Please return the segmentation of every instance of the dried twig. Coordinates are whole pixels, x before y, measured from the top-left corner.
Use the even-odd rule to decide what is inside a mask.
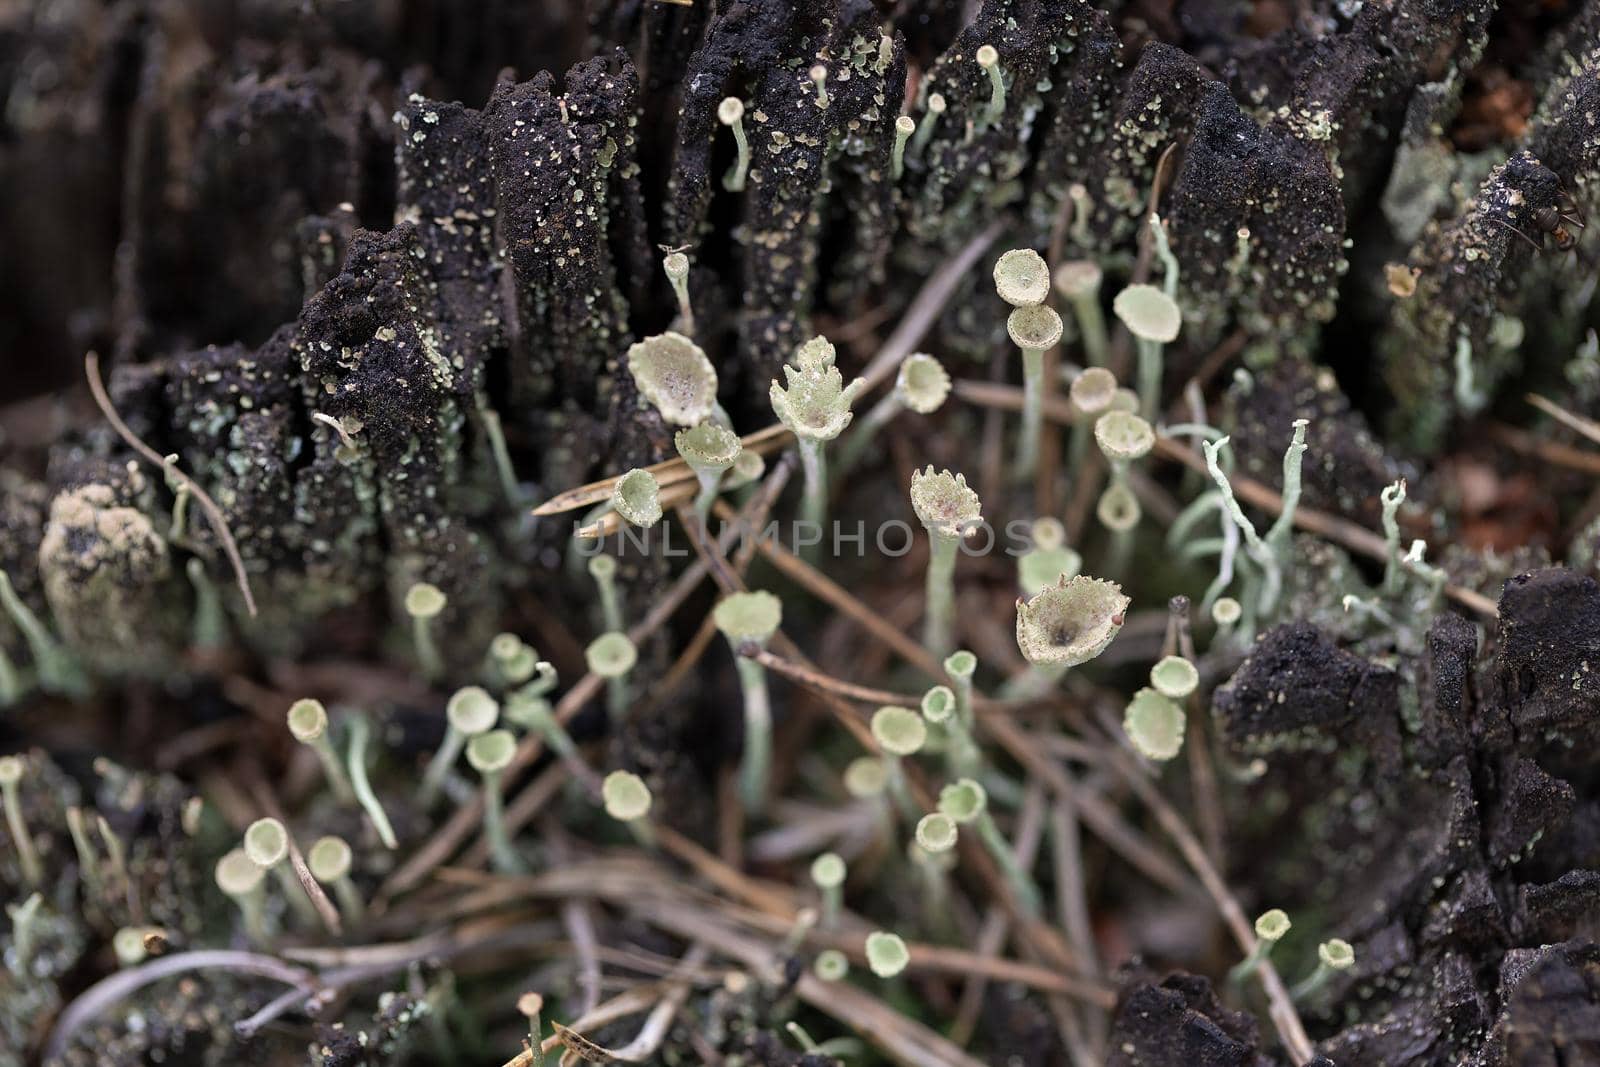
[[[257,610],[243,561],[221,510],[199,484],[134,434],[115,410],[103,383],[96,353],[91,351],[85,355],[85,370],[89,388],[97,405],[118,436],[139,455],[162,469],[165,476],[177,482],[188,491],[201,508],[232,567],[249,615],[255,617]]]

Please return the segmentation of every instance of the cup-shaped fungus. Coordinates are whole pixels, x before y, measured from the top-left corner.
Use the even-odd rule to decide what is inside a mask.
[[[951,680],[951,687],[956,696],[957,714],[970,730],[973,722],[971,701],[974,675],[977,667],[977,659],[975,654],[969,650],[962,649],[952,653],[944,660],[943,668]]]
[[[522,863],[512,846],[503,813],[503,773],[513,760],[517,747],[516,739],[509,730],[497,729],[473,737],[466,746],[467,761],[483,778],[484,830],[493,866],[501,873],[518,873],[522,868]]]
[[[759,452],[743,450],[724,476],[721,489],[730,490],[740,488],[756,481],[765,473],[766,465],[765,459]]]
[[[617,561],[614,557],[604,554],[597,554],[589,559],[587,567],[590,574],[595,580],[602,607],[602,616],[608,631],[621,631],[623,627],[621,605],[616,582]]]
[[[1043,366],[1044,352],[1059,342],[1064,327],[1057,312],[1041,304],[1017,307],[1008,315],[1007,328],[1011,340],[1021,349],[1023,357],[1024,397],[1021,444],[1017,472],[1019,477],[1031,476],[1037,456],[1038,438],[1042,420]]]
[[[1010,845],[995,823],[987,807],[987,795],[983,786],[973,778],[963,778],[941,789],[938,803],[939,811],[959,825],[973,827],[995,860],[1022,906],[1031,914],[1037,914],[1042,906],[1040,894],[1028,873],[1023,869]]]
[[[520,685],[530,679],[536,671],[539,661],[536,651],[513,633],[502,632],[492,638],[489,646],[488,663],[491,674],[497,677],[503,685]]]
[[[1149,677],[1152,687],[1164,696],[1174,700],[1186,699],[1199,685],[1199,673],[1193,662],[1181,656],[1170,655],[1164,657],[1152,666]]]
[[[1118,383],[1112,372],[1100,367],[1090,367],[1074,378],[1069,388],[1069,397],[1074,416],[1069,456],[1071,470],[1081,469],[1089,454],[1089,443],[1093,435],[1094,426],[1100,416],[1111,410],[1118,393]]]
[[[902,115],[895,120],[895,136],[891,158],[891,178],[897,182],[903,174],[905,148],[909,138],[916,128],[916,122],[908,116]]]
[[[890,793],[910,820],[917,818],[915,808],[906,785],[901,760],[921,750],[927,739],[927,724],[919,714],[907,708],[889,705],[878,708],[871,719],[871,733],[884,753],[883,761]]]
[[[1162,372],[1162,346],[1177,339],[1182,323],[1181,311],[1175,301],[1159,288],[1145,284],[1136,284],[1123,289],[1114,300],[1112,309],[1135,337],[1138,345],[1138,391],[1141,412],[1147,420],[1154,420],[1159,412]]]
[[[922,353],[914,353],[901,364],[896,381],[896,391],[905,407],[919,414],[929,414],[939,409],[948,397],[952,386],[951,378],[939,360],[933,356]]]
[[[662,516],[658,481],[648,470],[636,468],[621,476],[614,484],[610,502],[613,509],[627,522],[637,527],[646,528],[653,526]]]
[[[1033,249],[1023,248],[1006,251],[997,260],[993,269],[993,278],[997,293],[1005,302],[1015,307],[1035,306],[1043,303],[1049,292],[1050,284],[1050,272],[1043,258]]]
[[[741,798],[748,815],[758,815],[764,811],[771,752],[771,711],[765,668],[758,660],[741,654],[742,646],[764,647],[781,625],[782,609],[780,599],[767,591],[753,591],[733,594],[720,601],[713,612],[713,620],[732,648],[743,694],[745,731],[740,771]]]
[[[653,802],[652,794],[643,779],[633,772],[618,770],[607,775],[602,784],[602,801],[608,815],[627,826],[641,845],[648,848],[654,845],[653,831],[648,818]]]
[[[331,835],[317,839],[306,853],[306,862],[313,876],[318,882],[332,887],[344,917],[351,922],[359,922],[364,913],[364,904],[350,877],[353,864],[353,854],[349,844],[342,838]]]
[[[700,491],[695,500],[694,510],[703,523],[706,519],[717,493],[722,474],[732,466],[742,452],[742,442],[738,436],[718,422],[708,420],[676,433],[674,440],[679,453],[695,473],[700,485]]]
[[[735,139],[737,151],[736,161],[723,178],[723,187],[732,193],[744,190],[751,158],[748,140],[742,122],[745,109],[743,102],[736,97],[726,97],[720,103],[717,110],[718,121],[723,125],[730,128]]]
[[[414,646],[420,668],[425,678],[431,681],[443,676],[444,665],[433,636],[432,627],[433,620],[442,613],[447,603],[447,597],[437,586],[426,582],[417,582],[409,587],[404,597],[403,608],[412,620]]]
[[[1103,525],[1115,532],[1124,533],[1132,530],[1140,520],[1141,508],[1129,484],[1127,475],[1129,464],[1148,454],[1154,445],[1154,433],[1148,421],[1137,415],[1113,409],[1095,421],[1095,440],[1108,461],[1110,472],[1106,489],[1097,503],[1096,513]]]
[[[843,886],[848,873],[845,861],[836,852],[825,852],[816,857],[810,867],[810,876],[822,896],[823,906],[820,922],[825,929],[836,925],[842,906]]]
[[[1003,72],[999,64],[998,50],[992,45],[986,44],[979,47],[975,53],[975,60],[988,76],[991,83],[991,95],[989,103],[981,115],[978,125],[981,129],[997,122],[1004,112],[1006,100],[1006,91]]]
[[[867,383],[858,377],[846,386],[836,365],[834,345],[819,336],[797,347],[793,364],[783,366],[787,387],[772,381],[768,396],[779,420],[797,437],[805,478],[805,494],[802,512],[803,519],[820,530],[826,510],[827,482],[823,445],[839,436],[852,420],[851,405]]]
[[[840,981],[848,976],[850,967],[848,955],[838,949],[826,949],[818,954],[813,964],[813,971],[819,979],[829,982]]]
[[[1096,418],[1110,409],[1118,389],[1118,383],[1111,371],[1098,367],[1092,367],[1085,370],[1075,378],[1069,388],[1069,396],[1075,412],[1087,417],[1084,423],[1092,425]]]
[[[947,764],[952,773],[959,775],[976,775],[981,759],[981,754],[973,740],[966,720],[961,712],[959,698],[953,688],[937,684],[925,693],[921,702],[922,714],[927,721],[941,728],[947,739],[945,750]]]
[[[947,815],[939,812],[935,812],[924,816],[918,821],[915,830],[916,843],[927,852],[935,854],[947,852],[955,846],[959,836],[956,822]]]
[[[426,768],[418,793],[419,803],[425,808],[431,804],[450,769],[469,740],[494,728],[499,716],[499,704],[487,691],[477,686],[467,686],[456,691],[449,699],[446,706],[447,730],[443,741]]]
[[[892,932],[878,931],[868,935],[865,942],[865,953],[869,967],[877,977],[886,979],[895,977],[903,971],[909,963],[909,952],[902,938]]]
[[[975,531],[982,522],[981,502],[976,492],[967,485],[963,475],[944,471],[936,473],[931,466],[913,474],[910,492],[913,509],[929,534],[930,554],[926,578],[924,640],[927,647],[938,655],[949,651],[953,638],[954,568],[961,541]]]
[[[1088,259],[1064,262],[1055,270],[1053,278],[1056,289],[1071,304],[1083,344],[1087,363],[1092,367],[1101,367],[1106,363],[1107,334],[1099,297],[1103,274],[1099,266]]]
[[[289,860],[289,834],[284,824],[276,818],[266,817],[254,821],[245,831],[242,847],[249,860],[275,878],[290,905],[304,921],[315,922],[317,915],[303,887],[292,870]]]
[[[1288,933],[1292,926],[1289,916],[1282,909],[1272,908],[1260,914],[1253,923],[1256,941],[1246,958],[1229,970],[1229,981],[1237,986],[1257,971],[1261,963],[1269,957],[1274,946]]]
[[[626,716],[628,705],[627,676],[637,662],[637,648],[624,632],[611,631],[598,636],[584,649],[587,670],[608,682],[608,710],[613,724],[619,724]]]
[[[310,747],[319,759],[329,784],[341,802],[354,803],[355,795],[345,770],[332,746],[328,736],[329,719],[322,701],[307,698],[295,701],[287,711],[287,726],[295,740]]]
[[[247,934],[251,940],[260,943],[266,941],[268,936],[265,923],[265,893],[263,883],[266,871],[254,862],[242,848],[235,848],[224,854],[218,861],[214,870],[215,883],[239,908]]]
[[[915,156],[922,154],[940,118],[948,107],[946,99],[941,93],[933,92],[927,95],[924,116],[918,124],[916,132],[910,146],[911,153]]]
[[[1124,729],[1133,746],[1145,757],[1158,762],[1173,759],[1182,748],[1186,723],[1186,713],[1178,703],[1153,688],[1145,687],[1137,691],[1126,706],[1124,717]]]
[[[1097,444],[1112,463],[1125,463],[1142,458],[1150,452],[1155,442],[1154,432],[1149,422],[1140,416],[1120,411],[1111,411],[1096,419],[1094,432]]]
[[[717,408],[718,378],[714,367],[702,349],[686,336],[669,331],[645,339],[630,346],[627,353],[628,368],[641,394],[654,405],[665,421],[675,425],[692,426],[712,417]]]
[[[662,261],[663,271],[672,287],[679,306],[681,321],[685,333],[692,335],[694,331],[694,320],[688,285],[690,265],[688,257],[681,251],[675,251],[667,254]]]
[[[1082,664],[1100,655],[1120,631],[1129,602],[1118,584],[1108,580],[1079,575],[1059,581],[1028,600],[1018,600],[1016,631],[1018,645],[1025,658],[1036,667],[1061,670]]]
[[[1290,991],[1291,1000],[1301,1001],[1320,991],[1335,974],[1349,969],[1355,965],[1355,955],[1353,947],[1345,940],[1335,938],[1322,942],[1318,947],[1318,964],[1314,972]]]

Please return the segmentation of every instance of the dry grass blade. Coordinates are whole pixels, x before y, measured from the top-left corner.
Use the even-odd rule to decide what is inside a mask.
[[[534,509],[532,514],[541,517],[565,512],[600,503],[609,499],[619,476],[612,476],[564,491]],[[789,444],[793,435],[781,424],[774,424],[761,430],[740,438],[744,449],[765,455]],[[681,458],[675,458],[644,468],[654,476],[659,486],[664,490],[679,483],[693,483],[696,475]]]
[[[1586,438],[1592,442],[1600,444],[1600,423],[1569,411],[1539,394],[1529,393],[1525,399],[1540,410]]]

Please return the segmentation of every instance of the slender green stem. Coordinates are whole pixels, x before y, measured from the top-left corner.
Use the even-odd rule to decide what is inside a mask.
[[[953,778],[977,778],[983,762],[981,751],[975,742],[968,726],[959,712],[943,724],[948,740],[946,753],[947,765]]]
[[[921,876],[924,921],[929,929],[948,939],[955,934],[950,905],[949,880],[946,870],[940,866],[940,859],[930,855],[926,855],[915,864]]]
[[[0,707],[8,706],[17,702],[21,694],[20,678],[13,662],[2,645],[0,647]]]
[[[842,910],[843,898],[843,885],[829,885],[821,888],[822,910],[819,926],[823,929],[833,930],[837,925],[838,918]]]
[[[1235,987],[1242,987],[1245,982],[1256,973],[1262,961],[1266,960],[1276,942],[1264,938],[1258,937],[1249,955],[1228,971],[1228,982]]]
[[[737,148],[737,161],[723,179],[724,188],[731,192],[740,192],[744,190],[751,157],[749,145],[741,119],[732,123],[731,128]]]
[[[66,821],[79,864],[79,876],[84,885],[85,897],[99,900],[101,893],[98,860],[85,825],[82,809],[76,806],[69,806],[66,810]]]
[[[358,715],[351,719],[349,725],[349,741],[348,768],[350,780],[358,801],[369,816],[383,844],[390,850],[397,849],[397,839],[389,820],[368,779],[366,764],[366,749],[370,734],[370,728],[365,718]]]
[[[607,707],[609,719],[613,726],[620,726],[628,716],[630,700],[628,681],[626,675],[607,679]]]
[[[45,691],[79,697],[89,695],[88,682],[72,657],[16,593],[6,572],[0,569],[0,603],[24,637],[34,662],[39,684]]]
[[[466,736],[453,725],[449,725],[439,747],[426,766],[417,794],[419,807],[426,809],[432,806],[449,771],[455,764],[466,742]]]
[[[798,442],[805,482],[802,506],[802,520],[820,532],[826,515],[828,494],[825,443],[815,439],[800,437]]]
[[[876,435],[903,407],[898,390],[891,390],[882,397],[866,414],[856,421],[854,428],[843,443],[836,461],[836,470],[841,478],[854,467]]]
[[[930,553],[926,577],[924,645],[936,656],[942,656],[951,650],[953,643],[954,570],[959,544],[959,538],[942,535],[930,530]]]
[[[339,801],[346,804],[355,803],[357,798],[349,779],[326,733],[309,743],[320,761],[329,784]]]
[[[33,892],[21,905],[7,905],[6,910],[12,922],[13,932],[13,960],[11,966],[13,973],[19,977],[27,977],[37,944],[37,915],[44,899],[39,892]]]
[[[653,824],[647,816],[635,819],[627,820],[625,824],[637,843],[643,848],[649,851],[655,850],[658,845],[658,839]]]
[[[1019,480],[1030,477],[1036,466],[1042,418],[1043,364],[1044,350],[1024,347],[1023,352],[1024,382],[1024,401],[1018,467],[1016,472]]]
[[[998,122],[1004,112],[1006,100],[1006,90],[1001,65],[997,62],[987,68],[987,74],[991,83],[991,98],[982,115],[979,126],[987,127]]]
[[[522,861],[513,849],[505,825],[503,808],[502,777],[500,771],[483,774],[484,814],[484,830],[493,865],[498,872],[506,874],[520,873],[523,869]]]
[[[190,558],[184,567],[196,595],[196,603],[191,632],[191,643],[195,648],[208,650],[222,648],[227,642],[225,618],[220,597],[201,560],[197,558]]]
[[[771,710],[765,668],[754,659],[738,656],[735,661],[743,692],[745,732],[740,772],[741,800],[748,816],[760,816],[765,810],[771,754]]]
[[[938,94],[931,94],[923,115],[919,122],[909,147],[913,156],[921,157],[945,109],[942,103],[943,97]],[[938,96],[939,106],[934,106],[934,98]]]
[[[901,757],[886,752],[881,756],[886,773],[886,788],[900,814],[910,826],[915,826],[922,814],[911,794],[905,775]]]
[[[21,805],[19,788],[15,782],[6,782],[0,789],[3,794],[3,805],[6,822],[18,856],[19,864],[25,880],[32,886],[39,886],[43,880],[43,870],[34,841],[27,827]]]
[[[1318,965],[1311,975],[1292,987],[1290,991],[1290,997],[1292,1001],[1299,1002],[1307,999],[1322,989],[1329,982],[1335,971],[1319,960]]]
[[[507,502],[514,508],[518,506],[523,498],[514,470],[498,413],[480,400],[479,412],[488,441],[497,476]]]
[[[365,915],[365,906],[361,896],[349,876],[345,875],[334,882],[333,889],[345,918],[354,924],[360,922]]]
[[[1042,910],[1042,902],[1039,890],[1032,879],[1020,865],[1012,848],[998,828],[989,812],[985,809],[975,821],[976,829],[1018,898],[1019,903],[1031,916],[1038,916]]]
[[[1108,337],[1102,310],[1097,293],[1074,296],[1070,301],[1079,329],[1088,366],[1104,366],[1107,361]]]
[[[1162,366],[1163,346],[1160,341],[1137,339],[1138,357],[1138,391],[1142,416],[1153,425],[1158,417],[1162,382]]]
[[[415,650],[420,671],[427,680],[436,681],[444,675],[443,662],[431,631],[432,618],[418,617],[413,619],[413,634]]]
[[[693,505],[695,513],[703,526],[708,520],[711,509],[717,495],[721,477],[721,472],[695,469],[700,488]]]
[[[620,598],[614,573],[602,573],[596,575],[597,589],[601,600],[602,612],[607,631],[612,632],[623,632],[626,628],[623,624]]]
[[[320,921],[320,916],[292,869],[289,861],[285,859],[271,867],[272,875],[278,883],[287,903],[299,921],[305,925],[317,925]]]

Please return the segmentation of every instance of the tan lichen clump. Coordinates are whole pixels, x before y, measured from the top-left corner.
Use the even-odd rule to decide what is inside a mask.
[[[53,499],[38,556],[44,592],[67,644],[99,670],[145,672],[161,669],[165,655],[174,651],[181,626],[169,627],[161,623],[176,616],[160,604],[161,588],[172,572],[167,543],[143,512],[120,503],[112,486],[93,484],[65,491]]]
[[[716,408],[717,374],[708,357],[693,341],[681,334],[669,331],[631,345],[627,354],[628,368],[640,392],[652,403],[667,422],[690,427],[711,417]]]
[[[1129,602],[1117,582],[1079,575],[1050,586],[1029,600],[1018,600],[1016,630],[1019,648],[1028,661],[1037,666],[1065,668],[1080,665],[1100,655],[1120,631]]]

